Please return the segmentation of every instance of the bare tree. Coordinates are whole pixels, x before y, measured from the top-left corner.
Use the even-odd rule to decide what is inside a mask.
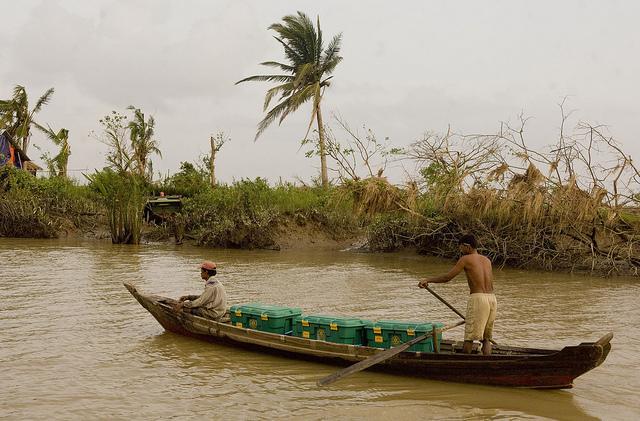
[[[224,144],[231,140],[223,131],[219,131],[214,137],[214,135],[210,136],[210,146],[211,154],[209,158],[209,167],[211,187],[215,187],[217,184],[215,173],[215,161],[218,153]]]
[[[557,142],[540,151],[528,146],[525,137],[526,116],[520,115],[515,125],[503,122],[497,134],[477,135],[459,135],[448,130],[445,135],[428,133],[411,147],[407,155],[418,163],[426,183],[429,206],[434,216],[421,218],[422,228],[412,237],[446,254],[450,240],[461,232],[472,230],[480,237],[486,252],[496,261],[516,265],[532,265],[549,269],[560,267],[586,269],[607,273],[623,271],[639,274],[640,270],[640,174],[632,159],[608,133],[606,126],[578,122],[572,130],[568,129],[570,116],[563,100],[560,105],[561,123]]]
[[[338,140],[338,137],[329,126],[325,126],[325,152],[338,168],[329,168],[337,173],[339,179],[343,182],[349,180],[358,181],[365,178],[382,177],[391,158],[398,155],[402,152],[400,148],[394,148],[390,145],[388,136],[380,141],[372,130],[363,125],[364,134],[351,128],[349,124],[340,116],[333,114],[332,119],[346,136],[345,140]],[[306,156],[310,157],[321,153],[315,140],[306,139],[302,141],[302,146],[310,144],[315,148],[306,152]]]
[[[128,130],[127,123],[127,117],[114,110],[99,121],[103,128],[102,133],[96,133],[92,131],[90,135],[100,142],[104,144],[109,148],[106,158],[109,167],[119,172],[125,172],[129,171],[134,162],[133,157],[133,152],[127,141]]]

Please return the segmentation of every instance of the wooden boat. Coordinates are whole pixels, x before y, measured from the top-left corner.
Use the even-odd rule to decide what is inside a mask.
[[[428,353],[402,352],[396,356],[373,366],[372,369],[398,374],[417,376],[435,380],[524,388],[552,389],[571,388],[575,378],[600,365],[610,352],[613,333],[608,333],[595,342],[587,342],[557,350],[494,345],[492,355],[466,354],[461,353],[462,343],[445,340],[441,342],[439,352]],[[384,351],[378,348],[335,343],[264,332],[235,326],[228,322],[218,322],[184,312],[177,312],[172,308],[177,302],[173,299],[151,294],[140,293],[133,284],[123,283],[142,306],[148,310],[167,331],[218,343],[247,348],[295,358],[313,360],[343,366],[351,365]]]

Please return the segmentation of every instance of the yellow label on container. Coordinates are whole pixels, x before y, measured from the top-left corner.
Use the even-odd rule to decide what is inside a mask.
[[[257,320],[255,319],[250,319],[249,322],[249,327],[252,329],[256,329],[257,327]]]
[[[261,314],[261,320],[268,320],[268,315],[266,314]]]
[[[303,338],[309,338],[310,336],[310,332],[308,331],[303,331],[302,334]]]
[[[241,317],[242,315],[241,309],[240,311],[239,309],[235,311],[235,315],[238,317]]]
[[[302,327],[303,326],[304,326],[308,327],[309,325],[309,324],[308,320],[303,320],[305,319],[301,320]]]
[[[238,327],[242,328],[243,326],[241,322],[236,322],[236,327]]]
[[[411,328],[408,328],[407,330],[407,334],[410,336],[415,336],[415,329]]]
[[[379,327],[373,327],[373,332],[376,334],[381,334],[381,328]]]
[[[337,331],[338,329],[337,323],[330,323],[330,329],[333,330]]]
[[[378,343],[382,343],[383,341],[383,337],[381,336],[377,336],[376,334],[375,338],[375,342]]]

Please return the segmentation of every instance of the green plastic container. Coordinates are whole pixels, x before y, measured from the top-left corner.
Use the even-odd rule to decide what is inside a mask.
[[[383,320],[373,322],[368,322],[365,327],[367,343],[369,347],[386,348],[394,347],[425,334],[431,334],[433,327],[440,328],[444,327],[443,323],[425,322],[389,321]],[[424,340],[410,347],[407,351],[420,352],[434,352],[434,348],[433,337],[431,336]],[[437,336],[438,343],[442,340],[442,333],[439,332]]]
[[[291,335],[293,328],[293,319],[302,314],[302,310],[298,308],[283,307],[258,303],[249,303],[251,304],[235,305],[230,307],[230,313],[231,323],[235,326],[273,333]]]
[[[365,344],[365,332],[364,328],[367,322],[363,320],[350,318],[343,318],[334,316],[314,315],[297,316],[294,320],[294,330],[293,335],[299,337],[336,343],[356,345],[361,345]]]

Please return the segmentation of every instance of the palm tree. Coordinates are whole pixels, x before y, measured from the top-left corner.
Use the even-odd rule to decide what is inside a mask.
[[[69,131],[63,128],[56,133],[48,124],[46,128],[35,122],[36,127],[47,135],[47,136],[56,146],[60,147],[58,154],[51,159],[47,153],[45,159],[49,168],[50,174],[60,177],[66,178],[67,176],[68,160],[71,153],[68,141]]]
[[[21,141],[20,147],[26,155],[29,144],[31,125],[35,123],[34,118],[35,114],[39,112],[43,106],[49,102],[54,92],[53,88],[48,89],[38,100],[33,109],[29,110],[28,96],[24,87],[18,84],[14,89],[13,96],[10,100],[0,100],[0,120],[7,129],[8,133],[17,141]]]
[[[139,175],[145,178],[150,177],[152,165],[149,156],[154,153],[162,157],[157,141],[153,139],[155,122],[152,115],[145,122],[145,115],[137,108],[129,105],[128,109],[134,111],[134,119],[129,122],[128,126],[130,133],[131,146],[133,150],[133,157]]]
[[[297,15],[286,15],[281,22],[268,27],[279,35],[274,37],[283,47],[288,64],[269,60],[260,64],[282,70],[286,74],[259,75],[248,77],[237,82],[262,81],[282,83],[267,91],[264,102],[264,112],[268,109],[274,96],[279,95],[279,103],[271,108],[259,124],[255,139],[278,117],[280,123],[291,113],[297,110],[303,104],[312,98],[313,104],[310,122],[305,137],[306,138],[315,119],[317,124],[322,184],[325,188],[328,184],[328,179],[326,159],[325,134],[320,106],[325,87],[330,85],[331,74],[342,58],[339,54],[342,34],[335,35],[325,50],[318,16],[316,27],[308,16],[298,10]]]

